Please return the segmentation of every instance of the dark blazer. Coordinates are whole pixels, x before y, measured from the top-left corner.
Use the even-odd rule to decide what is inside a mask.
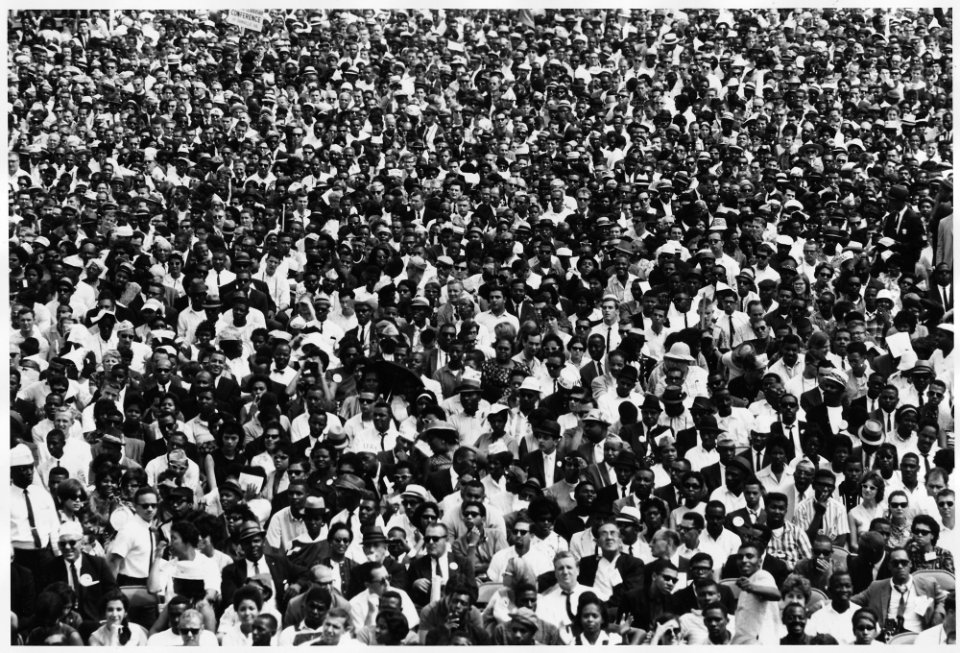
[[[443,470],[430,473],[426,478],[423,486],[434,496],[437,501],[442,501],[443,498],[453,493],[454,489],[449,470]]]
[[[234,379],[226,376],[222,376],[215,382],[214,391],[214,397],[218,410],[225,413],[233,414],[240,403],[241,393],[239,383]]]
[[[572,536],[587,529],[585,521],[573,511],[569,511],[560,515],[557,519],[554,525],[554,531],[569,542]],[[605,505],[612,505],[611,502]],[[599,502],[599,494],[598,496],[598,504]]]
[[[674,593],[670,598],[670,611],[677,615],[681,615],[699,608],[692,583],[686,587]],[[734,596],[732,590],[726,585],[720,584],[719,587],[721,596],[720,601],[725,606],[729,613],[733,614],[736,610],[737,600]]]
[[[881,580],[883,577],[883,571],[887,568],[886,559],[887,555],[885,553],[883,561],[882,559],[876,578],[873,574],[873,565],[857,554],[850,554],[847,559],[847,570],[851,577],[854,592],[861,592],[865,590],[876,580]]]
[[[277,592],[276,601],[281,611],[285,602],[284,597],[285,591],[291,583],[298,582],[303,587],[307,587],[310,581],[306,568],[298,566],[291,562],[284,556],[277,556],[264,554],[263,560],[265,560]],[[221,605],[224,609],[231,604],[233,596],[237,589],[243,586],[248,576],[247,572],[246,559],[241,558],[223,569],[222,574],[221,597]]]
[[[537,478],[541,485],[545,487],[544,468],[544,461],[542,451],[538,450],[525,455],[521,462],[521,466],[527,473],[529,477]],[[562,457],[558,451],[555,462],[554,481],[558,480],[562,475]]]
[[[141,393],[145,404],[148,407],[152,405],[154,401],[159,399],[162,394],[155,378],[150,378],[143,381]],[[173,378],[169,385],[168,391],[177,397],[178,405],[183,405],[188,399],[188,391],[183,387],[182,382],[179,378]]]
[[[409,595],[411,599],[418,608],[422,608],[428,604],[430,599],[430,591],[424,592],[415,587],[416,581],[420,579],[430,580],[433,576],[431,566],[433,559],[429,556],[423,556],[416,559],[410,564],[407,575],[409,586]],[[473,566],[468,559],[447,553],[448,563],[448,578],[458,575],[469,585],[475,585],[475,575]]]
[[[679,458],[683,458],[686,452],[697,446],[699,441],[697,429],[695,428],[688,428],[677,432],[675,446],[677,450],[677,454]]]
[[[580,369],[580,376],[583,388],[590,388],[592,380],[601,374],[601,373],[597,366],[597,362],[591,359],[589,362]]]
[[[743,519],[743,525],[749,524],[749,511],[745,508],[741,508],[726,515],[725,520],[725,528],[735,533],[738,531],[738,527],[734,526],[733,521],[737,516]],[[766,525],[766,515],[765,511],[762,507],[759,512],[758,520],[757,524]]]
[[[825,458],[829,459],[832,455],[833,449],[839,435],[832,430],[829,419],[826,406],[821,404],[810,408],[806,413],[806,421],[807,425],[817,424],[823,434],[821,455]],[[849,406],[843,406],[842,418],[849,423],[850,411]],[[855,444],[851,439],[851,446]]]
[[[778,586],[782,585],[786,577],[789,575],[790,571],[785,562],[770,555],[765,555],[761,568],[771,574],[774,578]],[[722,567],[721,574],[721,579],[732,578],[740,578],[740,573],[735,555],[730,555]]]
[[[102,558],[81,552],[80,578],[86,575],[90,576],[92,584],[79,588],[78,595],[78,610],[84,621],[99,622],[102,617],[101,601],[103,596],[117,588],[117,582],[106,561]],[[65,560],[61,557],[56,557],[50,565],[43,586],[56,582],[69,582]]]
[[[644,584],[644,563],[639,559],[626,554],[619,554],[615,566],[621,577],[622,581],[619,591],[626,592],[642,588]],[[601,555],[584,556],[580,561],[578,581],[580,584],[592,587],[595,580]]]
[[[146,443],[138,438],[124,437],[124,453],[125,457],[136,462],[141,465],[146,464],[143,460]],[[104,452],[101,444],[98,442],[91,446],[91,454],[93,460],[100,454]]]
[[[704,467],[701,471],[707,484],[708,488],[711,492],[724,484],[724,476],[722,466],[720,462],[718,462]]]
[[[799,399],[801,409],[806,413],[815,406],[819,406],[823,404],[823,398],[822,391],[817,387],[802,393]]]
[[[656,488],[653,492],[654,496],[664,501],[667,505],[669,510],[671,511],[679,507],[682,500],[678,500],[676,489],[672,484],[660,488]]]
[[[776,437],[781,436],[786,437],[785,431],[782,422],[778,420],[770,425],[770,437]],[[792,460],[796,455],[796,450],[792,439],[788,438],[789,446],[787,453],[788,460]],[[796,428],[799,428],[798,433],[802,434],[806,427],[806,421],[798,421],[796,423]],[[765,458],[765,463],[769,464],[766,460]]]
[[[924,629],[929,628],[943,621],[945,611],[944,602],[948,593],[945,588],[939,585],[934,578],[911,578],[917,594],[933,599],[921,619]],[[851,602],[861,606],[873,609],[875,613],[883,617],[887,615],[893,590],[889,578],[872,582],[866,589],[851,597]]]
[[[38,590],[34,576],[31,570],[24,566],[11,562],[10,573],[10,588],[11,596],[16,598],[11,604],[12,613],[17,614],[20,630],[27,631],[35,612],[35,602]]]
[[[907,208],[899,222],[899,230],[898,228],[896,216],[887,214],[884,219],[883,235],[898,241],[892,248],[903,257],[906,269],[910,269],[919,259],[920,251],[915,245],[926,240],[923,222],[919,214],[911,208]]]

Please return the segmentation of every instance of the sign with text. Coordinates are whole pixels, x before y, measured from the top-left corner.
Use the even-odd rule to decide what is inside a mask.
[[[261,10],[236,10],[232,9],[228,11],[227,22],[242,28],[249,29],[254,31],[261,32],[263,28],[263,21],[267,11]]]

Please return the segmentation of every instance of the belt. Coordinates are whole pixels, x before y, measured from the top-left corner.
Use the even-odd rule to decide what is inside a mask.
[[[133,577],[123,574],[118,574],[116,579],[118,586],[134,586],[139,587],[147,585],[147,578],[145,577],[141,578]]]

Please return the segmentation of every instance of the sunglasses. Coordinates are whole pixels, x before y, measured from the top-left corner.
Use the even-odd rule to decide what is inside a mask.
[[[926,530],[914,529],[913,531],[912,529],[912,534],[916,536],[928,536],[932,535],[932,531]]]
[[[157,503],[139,503],[138,506],[145,509],[155,509],[159,506],[158,505]]]
[[[943,502],[939,502],[936,504],[940,507],[952,507],[954,506],[954,502],[949,502],[945,501]]]
[[[424,536],[423,540],[424,540],[425,543],[429,543],[438,542],[444,539],[446,539],[445,538],[437,536]]]
[[[891,559],[890,564],[895,567],[904,567],[909,566],[910,562],[906,559]]]
[[[192,635],[196,635],[200,633],[201,629],[199,628],[190,628],[180,627],[180,631],[187,634]]]
[[[906,508],[908,504],[906,503],[891,503],[888,505],[892,508],[899,509],[904,509]]]

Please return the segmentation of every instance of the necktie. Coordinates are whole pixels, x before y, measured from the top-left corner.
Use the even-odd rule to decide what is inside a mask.
[[[925,402],[924,401],[922,392],[918,392],[918,408],[922,411]]]
[[[360,344],[365,347],[365,341],[364,334],[365,328],[361,324],[360,328],[359,337]]]
[[[259,559],[258,561],[254,561],[254,570],[255,574],[259,576],[261,573],[260,564]]]
[[[602,365],[600,362],[596,362],[597,372],[598,370],[598,376],[603,374],[603,370]]]
[[[896,621],[897,619],[898,630],[902,630],[903,626],[904,617],[907,605],[907,594],[908,588],[905,586],[895,586],[895,588],[900,595],[897,611]]]
[[[888,413],[887,418],[887,431],[891,431],[892,429],[892,422],[891,417]]]
[[[930,465],[929,454],[927,453],[928,454],[923,454],[922,457],[924,462],[925,472],[929,473],[930,469]]]
[[[575,623],[576,617],[572,604],[572,591],[564,591],[563,593],[565,596],[566,611],[571,623]]]
[[[627,497],[628,495],[627,486],[621,484],[620,489],[620,498],[622,499]]]
[[[733,343],[734,339],[734,327],[733,323],[732,314],[728,316],[729,330],[730,341],[729,346],[732,349],[734,345]]]
[[[440,600],[442,593],[442,573],[439,560],[434,560],[433,564],[434,568],[434,577],[431,583],[430,599],[431,603]]]
[[[385,441],[387,437],[387,432],[380,432],[379,434],[381,446],[381,451],[386,451],[385,445]]]
[[[220,287],[221,283],[221,274],[218,270],[218,272],[216,272],[217,284],[218,288]]]
[[[37,549],[42,549],[42,544],[40,535],[37,529],[36,521],[31,499],[30,500],[28,489],[23,490],[28,516],[28,520],[34,544]]]
[[[606,339],[606,353],[609,354],[611,345],[612,330],[612,326],[608,326],[607,334]]]
[[[757,451],[756,454],[756,462],[755,471],[759,471],[762,467],[762,463],[761,461],[762,455],[761,451]]]
[[[748,509],[748,514],[750,521],[751,524],[755,524],[757,521],[758,515],[756,511]]]
[[[67,562],[67,565],[69,569],[70,575],[70,581],[75,592],[79,597],[81,590],[81,586],[75,564]]]
[[[320,321],[319,324],[319,333],[322,334],[323,334],[324,325],[324,321]]]

